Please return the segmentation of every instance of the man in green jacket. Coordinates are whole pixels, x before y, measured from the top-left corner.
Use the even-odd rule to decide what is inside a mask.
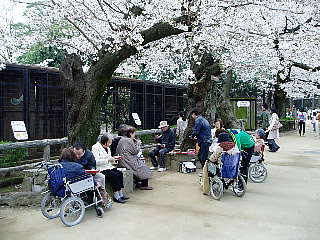
[[[241,163],[240,172],[242,175],[246,183],[247,183],[248,175],[248,171],[249,165],[254,149],[254,139],[247,133],[239,129],[228,129],[229,136],[238,147],[240,151],[244,149],[244,153],[242,153],[242,159]]]
[[[270,112],[268,110],[268,106],[265,102],[262,106],[262,110],[263,110],[261,117],[262,117],[262,129],[266,130],[269,126],[269,121],[271,117]]]

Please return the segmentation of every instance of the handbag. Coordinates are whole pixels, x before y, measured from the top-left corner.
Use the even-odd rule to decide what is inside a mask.
[[[272,130],[276,130],[281,128],[283,125],[283,123],[282,125],[278,119],[277,119],[274,124],[272,128]]]

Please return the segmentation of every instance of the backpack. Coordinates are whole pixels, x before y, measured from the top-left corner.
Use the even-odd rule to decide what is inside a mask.
[[[304,114],[300,114],[302,115],[299,115],[300,122],[304,122],[305,121],[305,117]]]

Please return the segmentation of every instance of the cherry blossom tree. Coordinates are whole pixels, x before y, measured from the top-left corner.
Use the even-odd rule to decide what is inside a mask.
[[[271,84],[278,86],[280,90],[289,91],[291,84],[280,81],[290,75],[291,82],[297,81],[301,76],[292,66],[297,65],[317,71],[317,65],[319,58],[319,5],[317,0],[294,1],[268,0],[263,1],[251,0],[133,0],[50,0],[40,2],[33,6],[38,11],[29,11],[28,16],[33,20],[29,23],[30,33],[24,40],[24,44],[30,46],[36,42],[51,44],[62,47],[72,54],[67,57],[60,67],[61,76],[66,82],[68,101],[68,132],[70,141],[81,140],[90,146],[94,143],[99,132],[99,110],[105,88],[111,80],[112,74],[116,71],[126,74],[142,68],[157,79],[157,73],[164,69],[168,72],[175,73],[180,83],[188,83],[195,89],[203,89],[207,92],[190,97],[191,105],[202,107],[206,115],[214,116],[215,108],[211,107],[217,105],[218,99],[213,93],[216,87],[215,76],[221,72],[228,73],[224,81],[232,81],[232,72],[236,72],[239,79],[244,80],[259,79],[256,86],[265,87]],[[135,69],[130,62],[141,60],[143,64],[137,64]],[[230,108],[225,108],[225,116],[229,115]],[[83,62],[86,62],[87,70],[83,71]],[[58,37],[52,37],[54,32],[59,32]],[[191,102],[199,97],[199,101]],[[317,83],[316,77],[311,78]]]

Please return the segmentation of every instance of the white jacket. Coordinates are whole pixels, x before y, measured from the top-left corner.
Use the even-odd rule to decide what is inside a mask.
[[[108,152],[104,149],[100,142],[98,142],[92,146],[92,152],[94,156],[96,161],[96,165],[97,169],[101,170],[110,169],[114,168],[111,162],[109,162],[109,159],[112,158],[111,153],[111,151],[109,147],[107,148]]]
[[[273,127],[277,119],[278,121],[279,119],[279,118],[277,114],[275,113],[274,112],[271,116],[271,117],[269,121],[269,125],[268,130],[269,130],[269,134],[267,139],[276,139],[280,138],[279,129],[272,130]]]

